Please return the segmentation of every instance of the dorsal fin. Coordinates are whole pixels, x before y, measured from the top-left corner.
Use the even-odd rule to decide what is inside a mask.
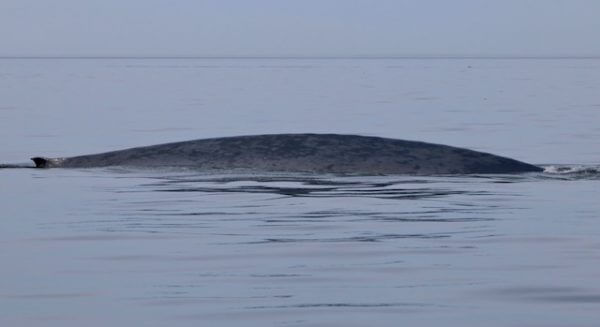
[[[36,168],[47,168],[48,166],[48,159],[43,157],[34,157],[30,159],[35,163]]]

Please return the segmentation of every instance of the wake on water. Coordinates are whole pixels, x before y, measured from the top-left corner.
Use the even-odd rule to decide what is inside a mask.
[[[600,179],[600,165],[572,165],[541,165],[541,167],[545,169],[541,175],[559,177],[563,177],[567,179]]]

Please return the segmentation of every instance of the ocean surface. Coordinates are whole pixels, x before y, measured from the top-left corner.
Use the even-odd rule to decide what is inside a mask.
[[[0,163],[26,163],[31,156],[67,156],[199,138],[268,133],[351,133],[443,143],[511,157],[546,167],[545,173],[513,175],[419,176],[351,176],[262,173],[208,173],[190,170],[78,169],[0,169],[0,326],[533,326],[598,326],[600,312],[600,59],[560,58],[0,58]]]

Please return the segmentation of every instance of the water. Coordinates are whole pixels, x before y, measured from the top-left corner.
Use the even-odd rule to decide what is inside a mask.
[[[600,178],[597,167],[600,156],[600,60],[593,59],[1,59],[0,64],[0,162],[22,163],[34,155],[71,155],[203,137],[280,132],[342,132],[420,140],[469,147],[548,166],[546,174],[458,176],[454,177],[386,176],[371,177],[293,174],[205,174],[195,171],[104,169],[78,170],[0,169],[0,325],[5,326],[201,326],[396,326],[403,323],[424,326],[596,326],[600,310],[600,240]]]

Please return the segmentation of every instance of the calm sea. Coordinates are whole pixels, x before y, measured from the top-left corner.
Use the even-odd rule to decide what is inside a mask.
[[[0,326],[470,326],[598,326],[600,311],[600,59],[538,58],[354,58],[0,58],[0,163],[24,163],[33,155],[64,156],[93,153],[135,146],[209,137],[286,132],[318,132],[362,134],[443,143],[507,156],[548,167],[542,174],[439,177],[409,176],[352,177],[298,174],[207,174],[195,171],[130,170],[121,168],[68,170],[0,169]]]

